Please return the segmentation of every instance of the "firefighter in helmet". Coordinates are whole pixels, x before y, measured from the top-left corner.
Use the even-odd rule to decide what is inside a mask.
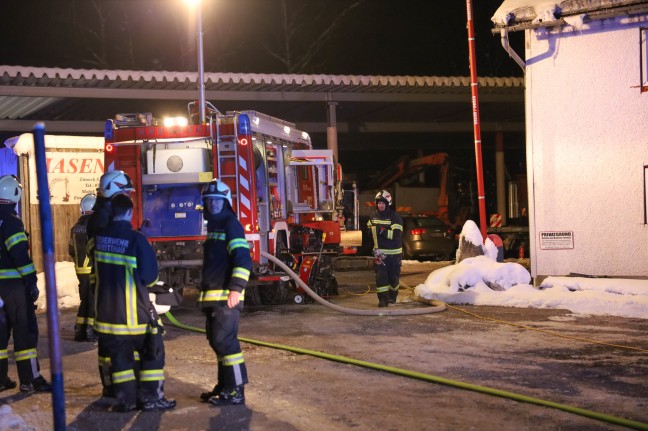
[[[90,280],[91,268],[87,251],[87,244],[88,240],[87,231],[87,226],[96,202],[96,195],[92,194],[87,194],[80,200],[80,209],[81,215],[73,227],[71,228],[69,246],[69,254],[74,260],[75,266],[75,270],[79,283],[79,291],[80,303],[74,328],[74,340],[79,342],[84,341],[92,342],[96,341],[96,336],[93,329],[94,319],[94,297],[90,285]]]
[[[36,270],[29,254],[28,240],[22,220],[16,215],[15,208],[22,196],[22,186],[14,175],[3,175],[0,179],[0,295],[4,303],[2,309],[5,319],[0,320],[0,391],[16,388],[16,383],[8,377],[8,347],[9,337],[13,336],[15,360],[18,372],[21,392],[47,392],[51,389],[49,383],[41,376],[37,352],[38,328],[35,303],[39,297]]]
[[[375,262],[374,266],[379,307],[387,307],[389,303],[395,303],[398,295],[402,255],[402,217],[391,208],[392,200],[391,194],[387,190],[382,190],[375,195],[376,211],[370,218],[367,225],[371,232],[373,242]]]
[[[229,188],[224,182],[215,179],[204,186],[202,193],[204,218],[208,223],[208,232],[204,247],[204,256],[201,285],[198,301],[206,317],[206,336],[217,357],[217,383],[211,391],[202,393],[200,399],[218,406],[245,404],[244,386],[248,381],[246,367],[237,335],[241,311],[244,303],[244,291],[248,281],[252,265],[249,247],[245,237],[244,229],[233,210],[231,192]]]
[[[165,356],[161,323],[149,297],[149,290],[158,280],[158,266],[156,252],[143,234],[132,227],[133,203],[129,196],[122,193],[111,197],[111,223],[95,232],[93,249],[96,272],[96,307],[95,328],[102,346],[109,354],[113,390],[118,402],[113,409],[119,412],[129,412],[139,407],[144,411],[161,411],[174,408],[177,402],[164,398],[164,372]],[[136,364],[136,351],[141,364]]]
[[[123,194],[129,194],[134,191],[134,186],[129,176],[124,172],[120,170],[112,170],[104,173],[100,178],[98,192],[93,211],[88,220],[87,229],[88,247],[87,252],[90,259],[91,274],[90,275],[91,290],[95,295],[96,291],[96,283],[94,271],[93,256],[93,250],[94,238],[98,230],[107,227],[110,221],[110,214],[111,210],[110,201],[113,197]],[[113,397],[112,386],[112,379],[110,369],[110,353],[105,349],[101,339],[98,339],[98,363],[99,371],[103,387],[103,396]]]

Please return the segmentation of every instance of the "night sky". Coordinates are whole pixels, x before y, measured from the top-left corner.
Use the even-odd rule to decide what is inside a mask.
[[[386,75],[469,75],[465,1],[403,0],[203,0],[203,23],[205,70],[209,72]],[[0,28],[3,50],[1,63],[6,65],[141,70],[196,71],[195,22],[183,0],[21,0],[3,2],[3,24]],[[492,36],[490,18],[503,0],[478,0],[473,3],[476,34],[479,76],[521,76],[521,71],[500,46],[499,36]],[[523,43],[514,37],[513,45]]]
[[[469,76],[469,67],[465,0],[203,0],[204,59],[206,72],[259,73],[286,73],[363,75]],[[2,41],[0,64],[41,67],[99,69],[197,71],[195,28],[196,17],[182,0],[12,0],[3,2],[0,36]],[[474,0],[478,76],[522,76],[521,70],[501,47],[499,35],[493,36],[490,18],[504,0]],[[348,162],[349,171],[364,175],[381,169],[403,154],[403,150],[373,152],[374,159],[362,158],[366,173]],[[523,33],[511,34],[511,43],[517,52],[523,52]],[[452,149],[457,141],[472,143],[472,137],[455,134],[446,140]],[[357,160],[357,152],[341,155],[342,163]],[[507,160],[522,166],[523,150]],[[326,143],[326,136],[315,136],[314,145]],[[425,146],[430,137],[410,137]],[[468,149],[458,157],[471,160],[472,149]],[[352,139],[375,139],[379,137],[362,135]],[[513,167],[512,172],[523,169]]]

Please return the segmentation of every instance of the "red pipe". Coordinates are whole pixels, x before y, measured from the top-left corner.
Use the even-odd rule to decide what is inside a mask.
[[[476,63],[475,44],[472,1],[466,0],[467,12],[467,22],[469,49],[469,56],[471,83],[474,135],[478,192],[478,197],[480,220],[480,230],[484,239],[486,238],[486,213],[483,171],[481,140],[480,119],[478,93],[478,79]]]

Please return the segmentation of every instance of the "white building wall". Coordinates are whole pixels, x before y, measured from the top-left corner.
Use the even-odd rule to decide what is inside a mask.
[[[530,221],[532,277],[578,273],[603,276],[648,276],[648,226],[644,224],[644,165],[648,165],[648,93],[640,93],[640,27],[648,27],[648,15],[640,19],[619,18],[595,21],[579,29],[570,27],[560,30],[528,30],[526,37],[526,54],[527,160],[531,217]],[[550,231],[573,231],[573,249],[559,250],[541,249],[540,233]]]

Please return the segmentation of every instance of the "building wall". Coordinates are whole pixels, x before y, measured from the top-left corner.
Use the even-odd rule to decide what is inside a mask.
[[[593,21],[579,29],[568,27],[549,31],[545,29],[527,30],[526,51],[527,167],[531,210],[530,219],[532,277],[576,273],[603,276],[648,276],[648,227],[644,222],[644,165],[648,165],[648,93],[640,93],[640,27],[648,27],[648,15],[637,19],[622,18]],[[545,249],[549,243],[540,240],[541,232],[573,232],[573,249],[558,250]]]

